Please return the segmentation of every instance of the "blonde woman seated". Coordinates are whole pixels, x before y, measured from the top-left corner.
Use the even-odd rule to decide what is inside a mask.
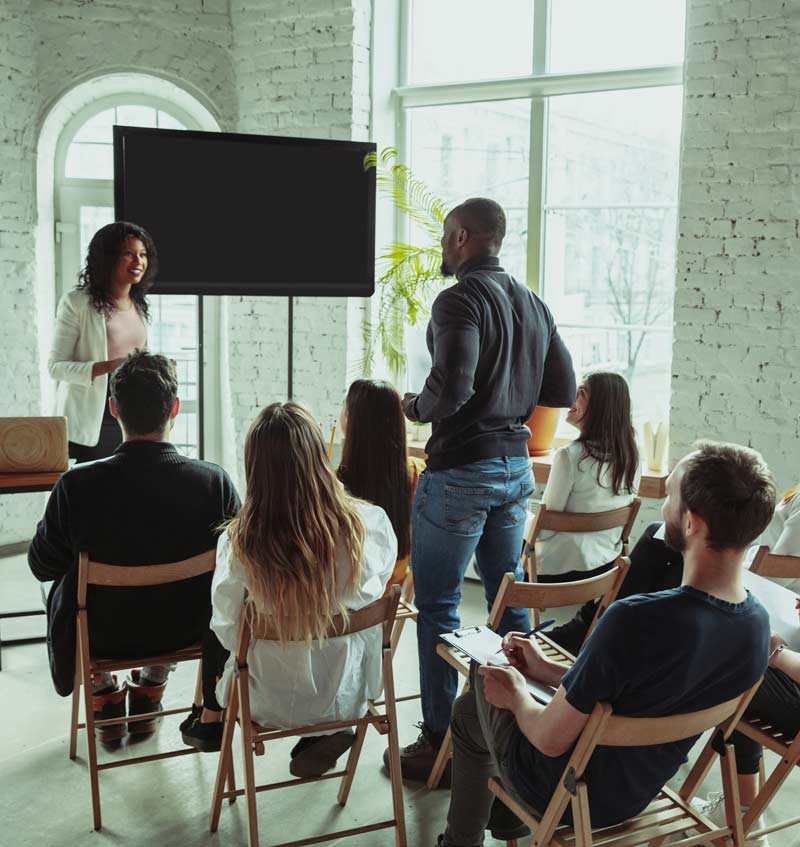
[[[239,515],[230,521],[218,544],[217,565],[212,585],[212,629],[221,643],[203,650],[208,679],[204,679],[204,710],[195,707],[192,717],[182,725],[184,742],[202,751],[220,750],[223,706],[227,699],[245,598],[248,612],[257,618],[270,618],[280,640],[252,642],[248,654],[252,719],[263,725],[282,728],[363,717],[369,697],[378,696],[381,680],[381,627],[338,638],[321,640],[333,617],[365,606],[382,596],[397,557],[397,544],[390,522],[382,509],[347,495],[329,463],[319,426],[300,403],[274,403],[261,412],[248,433],[245,448],[247,495]],[[321,775],[354,743],[352,731],[303,738],[293,749],[290,770],[296,776]],[[215,692],[214,679],[221,674]]]
[[[556,450],[543,501],[548,510],[587,513],[604,512],[629,505],[636,495],[640,480],[639,456],[631,416],[631,402],[627,383],[620,375],[607,372],[597,372],[588,375],[578,388],[576,399],[565,419],[580,431],[577,440]],[[539,582],[571,581],[596,575],[609,569],[621,551],[619,528],[589,533],[543,532],[536,543]]]

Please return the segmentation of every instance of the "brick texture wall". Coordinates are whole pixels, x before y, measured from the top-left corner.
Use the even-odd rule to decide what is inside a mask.
[[[36,212],[35,163],[38,85],[35,57],[36,32],[29,14],[29,4],[20,0],[5,0],[0,6],[0,316],[0,415],[26,415],[39,413],[39,378],[36,340],[27,329],[36,325],[36,302],[33,285],[34,251],[34,229]],[[15,529],[30,525],[30,514],[39,511],[42,495],[0,496],[0,544],[16,540]]]
[[[697,436],[747,443],[762,452],[784,488],[800,480],[800,194],[800,6],[793,0],[688,0],[686,74],[672,374],[671,455],[673,461],[686,453]]]
[[[370,5],[368,0],[284,0],[267,4],[253,0],[234,0],[231,9],[234,59],[241,131],[266,134],[364,140],[369,133],[369,61]],[[330,298],[296,298],[294,310],[294,397],[310,406],[326,433],[339,410],[359,355],[359,345],[351,340],[361,336],[362,302]],[[251,420],[266,403],[286,398],[287,370],[286,360],[287,302],[279,298],[237,298],[228,303],[232,402],[240,476],[243,440]],[[313,249],[314,222],[308,222],[309,248]]]
[[[50,106],[75,84],[100,74],[128,70],[150,73],[177,83],[214,112],[224,130],[337,138],[368,137],[370,0],[97,0],[1,0],[0,5],[0,233],[0,305],[4,319],[0,324],[0,415],[40,413],[37,340],[26,328],[36,326],[37,306],[34,291],[35,166],[38,130]],[[223,408],[232,412],[233,426],[226,426],[226,458],[235,465],[246,429],[257,410],[270,401],[286,397],[286,300],[231,298],[224,309],[226,354]],[[347,341],[350,332],[360,336],[359,302],[299,300],[296,306],[295,395],[313,408],[326,428],[338,409],[358,347]],[[0,545],[28,538],[41,511],[42,495],[0,497]]]

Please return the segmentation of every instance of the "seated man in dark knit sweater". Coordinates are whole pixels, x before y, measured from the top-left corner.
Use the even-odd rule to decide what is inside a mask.
[[[48,647],[55,690],[64,697],[72,693],[75,668],[76,611],[79,552],[87,550],[92,560],[125,567],[182,561],[216,547],[219,526],[238,511],[239,499],[232,482],[221,467],[182,456],[168,439],[180,405],[175,367],[166,357],[136,350],[115,370],[110,383],[110,410],[120,423],[124,441],[110,458],[74,467],[62,476],[52,492],[28,552],[29,565],[37,580],[55,581],[48,598]],[[88,596],[90,645],[94,656],[120,659],[154,655],[185,647],[208,636],[211,573],[173,584],[121,589],[89,585]],[[152,666],[118,686],[114,677],[107,673],[93,680],[95,718],[124,717],[127,689],[130,715],[159,709],[170,666]],[[115,744],[126,731],[124,723],[100,728],[101,741]],[[153,721],[130,723],[129,732],[145,734],[156,729]]]
[[[767,611],[742,587],[742,562],[746,548],[769,524],[775,500],[775,483],[761,456],[748,448],[723,444],[705,444],[680,462],[669,478],[663,511],[669,544],[684,555],[683,583],[678,588],[617,600],[606,612],[583,647],[574,665],[569,668],[544,658],[535,641],[510,632],[503,643],[512,668],[482,667],[472,674],[472,689],[455,701],[451,725],[454,749],[452,790],[447,829],[439,842],[444,847],[478,847],[488,826],[496,838],[511,839],[526,834],[504,806],[493,804],[486,780],[499,772],[508,791],[543,813],[560,779],[577,739],[597,702],[608,702],[616,714],[641,717],[657,717],[703,710],[738,696],[757,682],[766,670],[770,637]],[[697,738],[649,747],[598,747],[585,772],[593,827],[611,826],[641,812],[676,773]],[[528,693],[525,676],[558,688],[552,702],[542,707]],[[569,807],[563,821],[571,823]]]

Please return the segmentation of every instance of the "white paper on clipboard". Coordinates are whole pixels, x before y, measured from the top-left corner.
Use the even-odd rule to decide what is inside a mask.
[[[455,647],[482,665],[490,664],[502,667],[508,667],[509,663],[501,649],[502,637],[484,625],[479,627],[467,627],[439,637],[449,645]],[[550,686],[528,679],[527,686],[532,696],[539,702],[545,705],[549,703],[557,691]]]
[[[747,569],[743,569],[743,586],[748,590],[758,599],[768,612],[771,630],[781,636],[792,650],[800,650],[800,621],[797,608],[797,595],[792,591],[766,578],[754,573]]]

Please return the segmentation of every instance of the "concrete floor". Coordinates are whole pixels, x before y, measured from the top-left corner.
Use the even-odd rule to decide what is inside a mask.
[[[68,760],[69,700],[60,698],[52,690],[44,644],[4,647],[0,687],[3,719],[0,724],[0,844],[14,847],[119,844],[141,847],[186,847],[190,845],[245,845],[246,821],[244,802],[223,806],[219,832],[209,834],[207,820],[217,756],[199,754],[100,773],[100,787],[104,829],[93,833],[84,738],[80,738],[76,762]],[[267,845],[315,835],[324,829],[341,829],[391,817],[390,785],[381,763],[385,740],[374,732],[368,734],[348,805],[342,810],[335,803],[338,780],[260,794],[258,806],[262,844]],[[404,792],[409,847],[433,846],[445,823],[449,792],[430,792],[421,785],[408,783]],[[30,576],[23,556],[0,560],[3,582],[2,609],[33,607],[39,602],[38,585]],[[398,695],[418,692],[417,659],[413,624],[409,625],[399,648],[395,667]],[[288,779],[288,755],[292,741],[275,742],[265,757],[256,758],[257,781]],[[155,737],[135,745],[135,756],[181,747],[177,726],[181,716],[168,717]],[[800,775],[796,772],[785,784],[768,816],[768,823],[799,814]],[[167,707],[189,704],[194,688],[194,667],[181,665],[168,685]],[[466,583],[462,613],[466,625],[485,621],[485,607],[480,585]],[[401,744],[416,738],[414,723],[420,720],[419,701],[398,704]],[[330,843],[367,847],[390,847],[395,843],[392,829]],[[43,632],[43,617],[26,621],[2,622],[5,638]],[[770,847],[800,847],[800,826],[771,835]],[[719,789],[718,769],[713,770],[703,792]],[[101,762],[113,757],[101,752]],[[487,837],[487,845],[501,844]],[[238,735],[234,754],[239,755]],[[242,771],[237,757],[237,775]]]

